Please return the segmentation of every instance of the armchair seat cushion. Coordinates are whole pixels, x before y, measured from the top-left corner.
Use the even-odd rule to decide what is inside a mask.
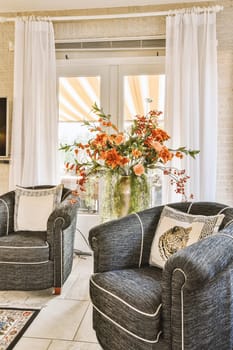
[[[23,231],[18,231],[17,233],[13,233],[5,236],[0,236],[0,262],[12,264],[13,263],[20,263],[24,264],[29,263],[29,264],[38,263],[46,263],[49,259],[49,246],[46,240],[46,232],[35,232]]]
[[[97,273],[92,276],[90,282],[90,292],[93,305],[96,311],[109,320],[116,326],[127,333],[146,342],[156,342],[160,332],[161,300],[161,282],[162,270],[155,267],[143,267],[145,268],[118,270],[101,273]],[[141,327],[142,323],[145,326]]]

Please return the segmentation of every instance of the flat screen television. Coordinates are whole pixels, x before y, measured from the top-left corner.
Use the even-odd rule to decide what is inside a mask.
[[[0,157],[7,157],[8,155],[8,119],[7,114],[8,116],[7,103],[7,98],[5,97],[0,97]]]

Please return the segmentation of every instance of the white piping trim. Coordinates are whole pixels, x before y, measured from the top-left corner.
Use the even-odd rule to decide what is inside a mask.
[[[154,343],[158,343],[160,335],[161,335],[162,331],[159,331],[155,340],[151,340],[151,341],[140,337],[130,331],[126,329],[118,323],[113,320],[108,316],[104,313],[99,310],[94,304],[93,306],[96,310],[98,312],[104,317],[114,324],[115,325],[121,329],[135,338],[136,338],[144,342],[152,344]]]
[[[184,302],[183,289],[185,285],[187,277],[185,273],[182,269],[178,268],[177,268],[173,271],[172,275],[173,274],[178,271],[182,273],[185,279],[185,280],[181,288],[181,338],[182,346],[182,350],[184,350]]]
[[[48,245],[49,247],[48,243],[44,246],[35,246],[31,247],[23,246],[0,246],[1,249],[35,249],[33,248],[40,249],[47,249]]]
[[[228,221],[224,227],[225,228],[229,226],[233,221],[233,219],[229,221]]]
[[[62,255],[63,249],[63,230],[61,230],[60,233],[60,253],[61,269],[61,287],[63,284],[63,253]],[[65,222],[64,218],[63,221],[64,222]]]
[[[188,208],[187,213],[189,214],[193,204],[195,203],[193,202],[191,202]]]
[[[138,313],[139,313],[145,316],[152,317],[156,317],[159,312],[162,305],[162,303],[160,304],[159,305],[156,310],[155,313],[151,314],[141,311],[129,304],[119,297],[105,289],[101,287],[95,282],[94,283],[92,276],[90,280],[92,284],[93,283],[94,286],[105,292],[121,302]]]
[[[64,224],[65,220],[64,217],[60,216],[58,217],[54,220],[53,227],[55,227],[56,223],[57,220],[60,219],[63,221]]]
[[[61,248],[60,253],[60,260],[61,264],[60,266],[61,282],[61,287],[63,283],[63,272],[62,268],[63,264],[62,249],[63,247],[62,232],[64,231],[60,230],[60,250]],[[54,267],[54,285],[56,284],[55,281],[56,273],[55,275],[56,269],[56,261],[54,252],[54,248],[53,247],[53,251]],[[64,224],[65,220],[63,217],[60,216],[58,217],[54,220],[53,227],[54,231],[55,229],[56,222],[58,219],[62,219],[62,220]]]
[[[17,261],[13,262],[14,261],[0,261],[1,264],[10,264],[25,265],[36,265],[48,263],[49,260],[45,260],[47,261],[37,262],[21,262]]]
[[[141,228],[141,247],[140,251],[139,264],[139,268],[141,267],[142,259],[143,252],[144,242],[144,230],[142,222],[140,216],[136,213],[133,214],[138,218]]]
[[[227,206],[223,208],[216,214],[219,215],[220,214],[224,211],[229,208],[232,208],[229,206]]]
[[[233,237],[231,235],[223,233],[219,233],[218,236],[225,236],[230,238],[233,239]]]
[[[1,197],[0,199],[5,205],[7,212],[7,230],[6,235],[8,235],[9,231],[9,209],[8,205],[5,200],[4,201]]]

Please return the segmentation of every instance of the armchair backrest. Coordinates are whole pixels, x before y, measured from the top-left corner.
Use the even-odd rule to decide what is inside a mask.
[[[14,232],[14,218],[15,196],[15,190],[8,192],[0,196],[0,236],[1,236]],[[62,194],[61,201],[64,201],[73,192],[69,189],[64,187],[62,191]],[[38,185],[40,186],[35,186],[25,187],[28,189],[48,189],[54,187],[53,185]]]

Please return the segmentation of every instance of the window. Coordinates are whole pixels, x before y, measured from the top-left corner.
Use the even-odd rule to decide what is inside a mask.
[[[130,58],[119,59],[97,60],[86,60],[86,62],[65,61],[58,65],[59,107],[59,142],[63,144],[66,143],[71,143],[76,140],[82,142],[87,142],[90,136],[87,129],[83,126],[83,119],[95,120],[95,115],[90,113],[91,107],[95,101],[105,112],[112,114],[112,121],[122,129],[130,125],[133,117],[137,114],[144,114],[153,109],[158,109],[163,111],[164,107],[165,78],[164,73],[164,57],[148,58],[140,58],[136,59]],[[81,200],[83,211],[96,212],[98,205],[98,189],[95,185],[93,192],[93,184],[91,184],[85,195],[82,195]],[[60,170],[62,181],[70,187],[75,189],[76,183],[75,178],[64,172],[64,161],[69,161],[69,156],[60,151],[59,155],[60,163]],[[161,182],[158,174],[154,174],[151,178],[152,184],[152,204],[159,203],[161,195]]]

